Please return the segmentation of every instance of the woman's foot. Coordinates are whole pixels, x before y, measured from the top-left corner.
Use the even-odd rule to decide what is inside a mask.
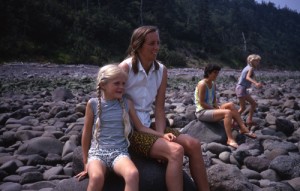
[[[232,147],[236,149],[238,148],[238,144],[234,141],[227,141],[227,145]]]
[[[250,132],[240,132],[241,134],[253,139],[257,138],[257,135],[256,137],[255,133],[248,131]]]

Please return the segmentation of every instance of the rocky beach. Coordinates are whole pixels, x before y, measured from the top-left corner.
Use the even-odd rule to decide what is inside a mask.
[[[95,80],[99,67],[89,65],[66,65],[31,63],[9,63],[0,65],[0,191],[35,191],[82,190],[87,183],[86,179],[79,184],[73,177],[80,169],[80,148],[81,133],[84,121],[85,106],[90,97],[95,97]],[[165,109],[167,117],[171,126],[200,140],[202,144],[202,151],[206,166],[210,186],[212,191],[282,191],[300,191],[300,185],[300,75],[300,71],[260,70],[256,72],[257,79],[265,84],[262,89],[251,88],[250,92],[259,105],[253,119],[258,124],[250,128],[257,135],[257,139],[251,139],[232,130],[239,144],[238,150],[226,145],[226,135],[221,123],[204,123],[195,119],[194,90],[197,83],[203,76],[203,70],[199,68],[168,69],[168,84]],[[234,90],[240,71],[231,69],[222,69],[217,80],[218,92],[217,96],[220,103],[227,102],[232,102],[238,105]],[[147,188],[142,190],[165,190],[154,187],[160,183],[152,181],[145,183]],[[156,168],[144,168],[148,163],[142,161],[144,170],[141,174],[151,174]],[[184,158],[183,170],[189,175],[188,167],[189,163],[188,158]],[[185,176],[186,184],[192,184],[187,180],[189,176]],[[185,185],[185,190],[193,190]]]

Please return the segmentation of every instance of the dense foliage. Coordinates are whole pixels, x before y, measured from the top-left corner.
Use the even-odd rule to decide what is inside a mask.
[[[221,62],[233,68],[240,68],[244,66],[246,56],[251,53],[258,53],[263,57],[262,66],[270,68],[300,69],[300,14],[287,8],[279,9],[272,3],[257,4],[254,0],[149,0],[35,0],[6,0],[1,2],[0,11],[0,62],[20,60],[25,61],[40,61],[62,63],[76,63],[101,65],[108,62],[120,62],[126,55],[126,51],[130,38],[133,29],[141,25],[155,25],[159,27],[162,44],[159,59],[169,66],[177,67],[198,66],[207,62]]]

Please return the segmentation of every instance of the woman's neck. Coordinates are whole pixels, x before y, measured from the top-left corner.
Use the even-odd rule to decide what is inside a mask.
[[[150,61],[140,56],[139,55],[139,59],[140,61],[142,66],[147,74],[148,74],[152,66],[153,62],[153,60]]]

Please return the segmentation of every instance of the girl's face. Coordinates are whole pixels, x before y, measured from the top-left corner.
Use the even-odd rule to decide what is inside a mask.
[[[121,99],[124,93],[125,86],[126,80],[122,75],[121,75],[117,77],[111,80],[110,80],[105,84],[102,87],[104,98],[106,100],[108,100]]]
[[[147,61],[151,62],[155,60],[157,56],[159,49],[160,45],[160,41],[158,32],[153,32],[146,35],[144,44],[142,46],[139,50],[139,55],[145,60],[143,61]]]
[[[252,63],[253,66],[256,67],[259,65],[260,61],[261,60],[253,60]]]

